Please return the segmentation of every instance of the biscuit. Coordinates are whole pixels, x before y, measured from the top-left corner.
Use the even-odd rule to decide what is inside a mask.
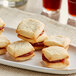
[[[42,49],[42,52],[46,58],[50,61],[61,60],[62,59],[69,58],[69,55],[67,51],[65,51],[67,50],[63,48],[58,46],[52,46]]]
[[[71,41],[69,38],[62,36],[51,36],[44,41],[44,45],[49,46],[56,46],[65,47],[63,48],[68,49],[69,45]]]
[[[42,59],[45,64],[46,67],[50,68],[61,69],[67,67],[69,64],[68,57],[69,59],[68,51],[67,53],[66,49],[63,48],[58,46],[52,46],[42,49]]]
[[[14,42],[7,46],[7,50],[10,55],[15,59],[17,60],[23,60],[21,61],[28,59],[29,59],[29,58],[34,56],[34,52],[33,51],[35,50],[32,45],[28,42],[24,41],[17,41],[15,42]],[[27,59],[27,57],[28,57],[28,58]],[[24,59],[22,59],[22,58],[23,58]]]
[[[41,34],[44,29],[44,24],[41,22],[37,20],[30,18],[26,19],[25,19],[21,21],[17,28],[16,32],[20,35],[31,39],[36,40],[40,34]]]

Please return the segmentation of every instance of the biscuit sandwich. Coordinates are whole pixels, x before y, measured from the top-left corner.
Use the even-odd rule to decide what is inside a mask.
[[[1,35],[0,36],[0,55],[3,54],[7,53],[6,52],[6,48],[10,43],[10,42],[5,36]]]
[[[5,24],[3,20],[0,18],[0,34],[3,32]]]
[[[46,67],[51,68],[58,69],[62,69],[68,66],[69,64],[68,57],[69,59],[68,51],[67,53],[66,49],[63,48],[58,46],[49,46],[51,47],[44,48],[42,51],[42,59],[45,64]]]
[[[59,46],[64,48],[67,49],[69,48],[69,45],[71,41],[70,39],[64,36],[52,36],[48,37],[44,42],[44,45],[47,46]]]
[[[17,33],[17,35],[19,38],[29,42],[36,48],[34,49],[39,49],[43,47],[44,47],[43,41],[47,38],[47,36],[45,32],[44,31],[44,27],[45,25],[41,22],[37,20],[30,18],[22,20],[18,26],[16,31]],[[41,45],[42,42],[43,45]],[[40,45],[39,46],[39,44],[40,44]]]
[[[34,56],[34,49],[32,45],[28,42],[24,41],[18,41],[14,42],[7,46],[7,50],[9,55],[15,60],[18,61],[22,61],[30,59]]]

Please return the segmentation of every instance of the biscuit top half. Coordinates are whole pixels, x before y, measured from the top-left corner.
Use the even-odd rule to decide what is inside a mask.
[[[34,51],[34,49],[32,45],[28,42],[22,41],[17,41],[13,43],[12,43],[9,45],[8,45],[7,49],[8,53],[12,55],[13,57],[17,57],[28,53],[32,51]]]
[[[69,57],[68,53],[64,48],[56,46],[50,46],[52,47],[44,48],[42,51],[42,52],[46,58],[50,61],[61,60],[61,59],[65,59]]]
[[[0,27],[4,27],[5,25],[4,21],[0,18]]]
[[[44,41],[44,44],[48,46],[58,46],[58,45],[62,47],[65,47],[69,45],[71,41],[69,38],[62,36],[52,36],[48,37],[48,39]]]
[[[16,32],[21,35],[25,37],[33,39],[34,38],[35,39],[41,34],[44,29],[44,24],[41,22],[37,20],[30,18],[26,19],[25,19],[21,21],[17,28]]]
[[[0,35],[0,48],[4,48],[11,42],[7,39],[8,38],[2,35]]]

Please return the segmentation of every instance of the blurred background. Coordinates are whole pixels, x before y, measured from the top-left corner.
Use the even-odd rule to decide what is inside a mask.
[[[68,0],[61,0],[61,5],[59,9],[59,11],[55,11],[49,14],[49,13],[43,10],[44,6],[43,5],[43,1],[45,2],[45,4],[47,3],[44,1],[50,1],[52,1],[49,3],[51,4],[49,5],[52,5],[52,3],[51,3],[53,1],[55,2],[53,3],[56,3],[55,1],[58,1],[57,0],[4,0],[0,0],[0,5],[3,6],[8,7],[15,8],[19,9],[23,11],[26,11],[38,14],[41,14],[50,18],[59,22],[63,24],[68,24],[74,26],[76,26],[76,20],[74,18],[70,18],[69,14],[68,13]],[[55,5],[53,4],[53,6],[57,5],[55,4]],[[76,0],[72,0],[75,1],[76,1]],[[49,4],[47,4],[47,5],[48,5]]]

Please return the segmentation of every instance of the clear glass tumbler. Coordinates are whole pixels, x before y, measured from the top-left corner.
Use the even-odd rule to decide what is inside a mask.
[[[76,0],[68,0],[68,8],[69,18],[75,19],[76,21]]]
[[[43,0],[43,12],[49,13],[59,11],[60,9],[62,0]]]
[[[28,1],[26,0],[0,0],[0,5],[13,7],[20,6],[26,3]]]

